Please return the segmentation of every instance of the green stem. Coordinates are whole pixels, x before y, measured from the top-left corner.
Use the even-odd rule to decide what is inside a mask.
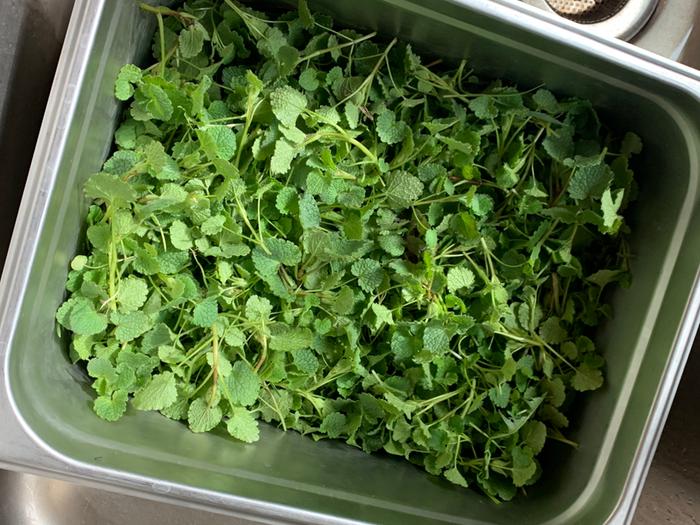
[[[210,407],[212,404],[217,390],[218,382],[219,351],[219,342],[216,325],[215,324],[211,326],[212,340],[212,388],[211,393],[208,404]]]
[[[397,38],[394,38],[388,45],[375,65],[373,69],[358,88],[350,94],[338,102],[334,107],[338,107],[345,102],[351,99],[357,94],[365,90],[363,99],[360,105],[365,105],[369,89],[383,63],[389,52],[397,42]]]
[[[165,76],[166,61],[165,47],[164,24],[162,15],[159,11],[157,14],[157,18],[159,30],[160,50],[160,76],[163,77]]]
[[[196,17],[187,13],[173,10],[167,7],[161,6],[153,6],[144,2],[143,2],[138,5],[142,10],[159,15],[173,16],[180,19],[189,19],[193,20],[197,18]]]
[[[111,220],[111,206],[107,214],[110,218],[111,233],[110,248],[108,258],[109,256],[109,298],[110,310],[116,310],[116,285],[117,263],[118,254],[116,252],[116,243],[114,237],[114,227]]]
[[[276,406],[272,406],[268,403],[261,397],[259,398],[261,402],[268,406],[272,410],[277,413],[280,422],[284,431],[288,430],[287,429],[286,424],[282,413],[276,400],[274,396],[267,385],[267,384],[263,383],[263,387],[268,393],[272,402]]]
[[[254,370],[257,372],[262,366],[266,360],[268,347],[267,346],[267,337],[263,335],[259,341],[261,345],[261,352],[257,362],[254,367]]]
[[[199,385],[192,393],[190,398],[194,398],[199,391],[206,385],[213,374],[213,371],[210,371],[204,379]]]
[[[253,237],[263,250],[268,254],[271,254],[267,248],[263,242],[261,238],[258,237],[258,233],[256,229],[251,224],[247,214],[237,194],[234,198],[236,202],[237,209],[243,220],[246,225],[251,232]]]
[[[320,132],[312,135],[304,141],[304,145],[307,145],[325,138],[340,140],[347,142],[358,148],[362,153],[374,163],[378,164],[378,158],[367,148],[360,142],[343,132],[339,132],[335,133],[331,132]]]
[[[377,35],[376,31],[369,34],[357,39],[341,44],[316,51],[307,55],[301,56],[297,61],[296,65],[298,65],[305,61],[310,60],[317,57],[322,55],[333,51],[342,49],[346,47],[352,46],[372,38]]]

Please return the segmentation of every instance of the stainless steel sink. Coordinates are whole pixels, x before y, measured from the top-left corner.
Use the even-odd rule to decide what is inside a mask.
[[[20,474],[7,471],[0,471],[0,522],[4,525],[95,525],[155,525],[161,523],[172,525],[196,525],[200,523],[210,525],[246,525],[252,522],[178,506],[105,491],[98,489],[26,474]]]
[[[0,0],[0,71],[11,73],[0,76],[0,157],[4,171],[0,181],[0,236],[0,260],[4,260],[12,225],[28,168],[73,0]],[[0,524],[17,525],[145,524],[241,524],[250,522],[191,508],[187,508],[35,475],[0,470]],[[700,450],[694,445],[700,441],[700,422],[697,418],[698,383],[695,379],[700,373],[700,342],[696,342],[697,350],[691,357],[652,467],[634,522],[645,525],[660,523],[697,523],[700,519]],[[636,38],[637,44],[700,68],[700,9],[696,0],[661,0],[648,26]]]

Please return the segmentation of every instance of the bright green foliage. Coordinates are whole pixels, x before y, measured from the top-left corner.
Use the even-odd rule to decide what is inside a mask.
[[[211,125],[197,131],[201,149],[205,152],[206,156],[213,162],[217,159],[230,160],[233,156],[236,150],[236,139],[233,130],[227,126],[223,125]]]
[[[339,439],[365,451],[395,454],[456,485],[477,488],[496,501],[510,499],[540,478],[538,456],[552,438],[563,442],[577,394],[602,387],[606,362],[593,341],[596,326],[613,314],[606,300],[617,285],[629,283],[626,211],[637,190],[630,167],[642,147],[640,137],[603,128],[590,103],[540,90],[523,93],[503,81],[478,78],[465,61],[453,69],[426,66],[407,44],[336,27],[327,16],[314,16],[302,0],[299,11],[275,19],[229,1],[200,0],[173,11],[162,9],[163,31],[154,37],[154,63],[148,67],[123,66],[115,81],[115,96],[125,103],[123,122],[116,129],[114,154],[87,181],[86,250],[72,259],[66,286],[69,295],[56,314],[57,323],[71,334],[70,357],[85,364],[96,393],[94,411],[111,422],[138,410],[156,410],[198,432],[226,429],[233,438],[249,443],[260,439],[259,420],[314,437]]]
[[[199,22],[196,22],[182,29],[179,35],[179,52],[183,58],[191,58],[195,57],[201,53],[203,49],[204,41],[209,39],[207,31]]]
[[[132,401],[134,408],[141,410],[161,410],[174,403],[177,397],[176,383],[175,378],[172,372],[163,372],[152,377],[146,385],[136,392]]]
[[[194,432],[205,432],[210,430],[217,426],[220,422],[223,414],[221,408],[207,400],[200,397],[191,402],[188,411],[187,418],[190,429]]]
[[[331,438],[339,438],[344,432],[346,427],[347,417],[343,414],[339,412],[332,412],[324,418],[320,426],[320,431],[326,434]]]
[[[269,96],[270,103],[273,113],[277,118],[281,124],[290,128],[294,127],[298,118],[307,106],[307,99],[303,94],[290,86],[285,86],[274,90]]]
[[[447,277],[447,288],[452,294],[461,289],[470,289],[475,282],[475,277],[473,273],[469,268],[463,267],[453,267],[448,270]]]
[[[407,125],[403,122],[399,121],[397,122],[395,114],[389,110],[384,110],[377,116],[376,127],[377,133],[381,141],[387,144],[395,144],[401,142],[406,134],[408,129]]]
[[[230,412],[226,427],[230,435],[239,440],[248,443],[252,443],[259,440],[259,430],[258,423],[251,412],[241,407],[233,407]]]
[[[242,361],[238,361],[233,365],[231,373],[227,377],[225,382],[224,391],[225,396],[233,405],[248,406],[252,405],[257,401],[259,392],[261,387],[261,381],[253,368],[248,364]]]
[[[320,224],[320,212],[317,204],[314,198],[311,194],[307,193],[299,200],[299,220],[303,229],[309,229],[318,227]]]
[[[137,310],[143,306],[147,298],[148,292],[148,287],[146,283],[143,279],[134,276],[130,276],[120,281],[119,289],[117,295],[117,301],[122,311],[129,312]]]
[[[192,314],[192,321],[194,325],[204,328],[208,328],[213,325],[217,318],[218,307],[217,305],[216,298],[210,297],[198,303],[194,308]]]
[[[128,392],[124,390],[116,390],[110,395],[96,397],[93,407],[98,416],[108,421],[115,421],[121,418],[126,410],[128,398]]]
[[[117,99],[125,101],[131,98],[134,93],[134,85],[140,81],[142,77],[142,71],[136,65],[128,64],[121,69],[115,82],[115,95]]]
[[[56,315],[58,322],[64,327],[78,335],[84,335],[86,336],[98,334],[107,328],[107,317],[103,314],[97,312],[92,301],[87,298],[79,296],[75,296],[70,299],[61,305]]]

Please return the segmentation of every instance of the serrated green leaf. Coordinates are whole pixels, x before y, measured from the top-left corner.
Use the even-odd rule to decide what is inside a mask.
[[[236,151],[236,137],[233,131],[230,127],[223,125],[211,125],[197,130],[197,134],[202,148],[211,162],[217,159],[229,160],[233,157]]]
[[[115,336],[120,343],[132,341],[145,333],[153,327],[153,322],[142,310],[133,312],[122,314],[116,312],[112,313],[111,318],[112,322],[116,325]]]
[[[204,328],[210,328],[216,321],[218,317],[218,305],[215,297],[208,297],[196,305],[193,311],[192,318],[192,322],[197,326]]]
[[[290,215],[295,213],[295,208],[298,208],[298,195],[295,189],[287,186],[280,190],[276,197],[276,207],[279,212],[284,215]]]
[[[469,486],[468,483],[464,477],[459,471],[456,466],[443,472],[443,476],[449,481],[453,483],[466,488]]]
[[[520,447],[514,447],[512,451],[513,465],[511,473],[513,481],[516,487],[521,487],[528,483],[535,474],[537,470],[537,466],[533,458],[531,453]]]
[[[555,114],[560,111],[560,107],[557,101],[555,96],[548,90],[541,88],[534,93],[532,98],[535,103],[536,107],[541,110],[551,114]]]
[[[210,236],[214,236],[220,234],[226,222],[226,217],[222,215],[216,215],[211,217],[206,220],[200,225],[200,229],[203,234]]]
[[[416,177],[405,172],[394,172],[389,175],[387,182],[386,195],[391,206],[399,208],[404,208],[409,206],[415,202],[421,195],[424,187],[422,182]]]
[[[313,28],[315,22],[313,16],[310,11],[307,4],[306,0],[299,0],[298,4],[298,8],[299,18],[304,28],[309,29]]]
[[[292,352],[293,360],[294,365],[302,372],[307,375],[312,376],[316,373],[320,365],[319,360],[309,348],[301,348]]]
[[[73,297],[61,305],[57,312],[56,317],[59,323],[66,328],[77,334],[86,336],[93,335],[103,332],[107,327],[107,316],[97,312],[91,300],[83,297]]]
[[[539,333],[544,341],[551,344],[559,344],[566,340],[568,335],[565,329],[561,326],[559,317],[550,317],[540,325]]]
[[[603,376],[601,371],[591,367],[584,363],[578,367],[571,381],[573,388],[580,392],[595,390],[599,388],[603,385]]]
[[[181,30],[179,37],[179,52],[183,58],[192,58],[202,52],[205,39],[208,39],[208,35],[206,30],[198,21]]]
[[[262,322],[268,320],[272,311],[272,305],[268,299],[253,295],[247,301],[245,307],[245,315],[249,320]]]
[[[290,170],[291,164],[297,154],[297,148],[286,139],[279,139],[275,144],[274,153],[270,161],[270,169],[272,174],[285,174]]]
[[[532,450],[534,454],[539,454],[543,448],[546,440],[547,434],[546,427],[542,422],[536,421],[529,421],[521,428],[520,433],[525,444]]]
[[[376,131],[381,141],[387,144],[395,144],[402,141],[408,131],[407,125],[403,122],[397,120],[395,114],[391,111],[387,109],[380,113],[376,119]]]
[[[165,90],[161,87],[152,83],[144,83],[139,86],[135,92],[135,107],[143,109],[147,118],[143,118],[142,114],[135,112],[132,107],[132,115],[135,120],[141,120],[156,119],[162,121],[167,121],[172,117],[174,109],[173,104]]]
[[[609,167],[605,163],[592,166],[587,166],[576,169],[569,182],[568,189],[568,193],[573,199],[582,200],[590,197],[599,199],[612,180],[613,174]]]
[[[371,292],[380,286],[384,279],[385,274],[379,262],[372,259],[361,259],[352,264],[351,271],[354,276],[358,277],[358,283],[361,288],[367,292]]]
[[[114,175],[122,175],[128,173],[136,164],[138,160],[137,154],[135,152],[126,150],[127,151],[117,151],[103,164],[103,171]]]
[[[320,84],[317,78],[317,70],[310,68],[303,71],[299,78],[299,85],[307,91],[315,91],[320,85]]]
[[[241,407],[233,407],[230,414],[230,417],[227,422],[227,430],[230,435],[235,438],[246,443],[252,443],[259,440],[259,430],[258,423],[249,411]]]
[[[495,406],[499,408],[504,408],[508,406],[512,389],[508,383],[503,383],[491,388],[489,391],[489,397]]]
[[[389,325],[394,325],[394,321],[392,311],[385,306],[381,304],[376,303],[372,303],[371,308],[372,312],[376,315],[377,326],[384,324]]]
[[[403,238],[396,234],[391,234],[387,235],[381,235],[378,239],[379,244],[381,248],[391,255],[397,257],[401,256],[405,252],[404,242]]]
[[[293,266],[299,264],[301,261],[301,252],[298,246],[291,242],[284,239],[274,238],[265,239],[266,246],[270,252],[271,257],[282,264],[288,266]]]
[[[110,394],[97,397],[94,402],[93,409],[98,416],[108,421],[117,421],[122,417],[126,410],[128,398],[128,393],[124,390],[117,390]]]
[[[96,357],[88,361],[87,368],[87,372],[91,377],[99,379],[104,379],[109,383],[115,382],[117,377],[115,368],[109,360],[103,357]]]
[[[122,311],[126,313],[140,309],[146,301],[148,294],[148,286],[144,280],[134,276],[130,276],[120,281],[117,296],[117,301]]]
[[[574,150],[573,135],[574,131],[571,126],[565,126],[555,129],[550,128],[543,142],[543,148],[552,159],[562,162],[574,155]]]
[[[350,129],[355,129],[359,125],[360,117],[360,112],[358,106],[351,101],[345,102],[344,110],[344,114],[347,122]]]
[[[126,183],[117,176],[106,173],[99,173],[90,177],[83,188],[87,196],[93,198],[99,198],[111,203],[129,203],[135,201],[137,197],[136,192]]]
[[[275,89],[270,95],[270,103],[273,113],[282,125],[290,128],[295,127],[297,119],[306,108],[308,103],[306,97],[300,92],[289,86],[285,86]]]
[[[133,96],[136,84],[142,79],[142,72],[140,68],[132,64],[125,64],[120,70],[115,83],[115,94],[116,98],[122,101],[126,101]]]
[[[155,375],[140,389],[133,395],[132,404],[137,410],[161,410],[166,408],[176,401],[177,397],[177,393],[175,377],[171,372],[165,372]]]
[[[423,334],[423,342],[424,348],[434,354],[443,354],[449,351],[450,347],[450,338],[444,328],[438,325],[431,324],[425,327]]]
[[[253,368],[247,363],[240,361],[236,361],[233,365],[230,373],[225,379],[222,386],[225,397],[234,405],[247,406],[253,405],[257,401],[261,386],[261,380]]]
[[[447,284],[448,290],[452,293],[462,289],[471,289],[475,281],[475,277],[472,271],[467,268],[461,267],[453,267],[448,270],[447,277]]]
[[[643,146],[641,138],[636,134],[632,132],[627,132],[624,137],[622,142],[621,149],[621,155],[628,156],[641,153]]]
[[[488,215],[493,209],[494,205],[494,201],[490,196],[482,194],[475,194],[471,202],[470,207],[476,216],[480,217],[484,217]]]
[[[336,295],[333,304],[333,311],[341,315],[346,315],[350,313],[353,307],[355,298],[353,291],[349,286],[343,286]]]
[[[179,250],[187,250],[193,247],[192,238],[189,227],[183,222],[179,220],[177,220],[170,224],[170,240],[173,247]]]
[[[320,431],[328,435],[329,438],[334,439],[340,437],[345,432],[346,428],[347,419],[344,414],[337,412],[333,412],[324,418],[320,426]]]
[[[621,224],[622,218],[618,213],[622,204],[624,195],[624,191],[623,189],[615,191],[615,197],[613,198],[611,190],[608,187],[603,193],[601,200],[601,208],[603,216],[603,225],[610,233],[615,233]]]
[[[188,424],[190,429],[195,433],[206,432],[216,427],[221,422],[223,415],[221,408],[217,405],[210,404],[208,400],[200,397],[196,399],[190,404],[187,415]]]
[[[272,350],[285,351],[292,352],[304,348],[310,347],[313,342],[313,333],[308,328],[300,327],[293,328],[285,327],[272,334],[269,345]]]
[[[165,152],[164,146],[157,141],[153,141],[144,147],[143,151],[148,173],[160,180],[172,181],[177,180],[181,177],[179,166],[173,158]]]
[[[487,95],[483,95],[475,98],[469,103],[469,109],[480,119],[486,120],[494,118],[498,115],[498,110],[495,99],[494,97]]]
[[[137,146],[136,138],[137,140],[136,123],[132,120],[128,120],[119,126],[115,132],[115,141],[118,146],[125,149],[133,149]]]
[[[312,194],[306,193],[299,200],[299,219],[303,228],[308,229],[317,228],[320,224],[320,212],[317,204]]]

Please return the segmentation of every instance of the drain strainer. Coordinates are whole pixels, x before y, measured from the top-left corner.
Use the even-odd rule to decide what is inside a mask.
[[[591,24],[601,22],[610,18],[617,14],[628,2],[628,0],[546,0],[550,7],[558,14],[564,17],[577,22]]]

